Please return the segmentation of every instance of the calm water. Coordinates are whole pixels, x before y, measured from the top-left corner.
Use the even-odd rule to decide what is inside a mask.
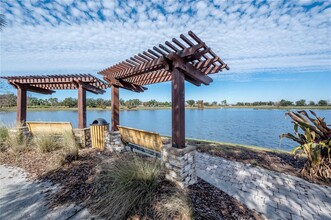
[[[186,137],[201,139],[235,143],[260,146],[275,149],[291,150],[297,143],[284,139],[280,145],[279,135],[283,133],[292,132],[293,126],[289,117],[285,117],[286,110],[266,110],[244,109],[207,109],[203,110],[186,110]],[[126,126],[157,132],[163,135],[171,135],[171,110],[140,110],[136,111],[120,111],[120,124]],[[70,121],[74,127],[77,127],[78,114],[77,111],[35,111],[27,113],[27,121]],[[87,123],[89,124],[95,119],[100,117],[110,121],[111,115],[109,110],[100,111],[95,110],[91,111],[87,111]],[[15,125],[16,112],[0,112],[0,122],[9,125]],[[326,118],[327,124],[331,124],[331,110],[316,110],[317,115]]]

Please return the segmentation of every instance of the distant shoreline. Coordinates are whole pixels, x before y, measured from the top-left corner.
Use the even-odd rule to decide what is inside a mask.
[[[295,109],[310,110],[308,109],[315,110],[331,110],[331,106],[278,106],[226,106],[205,106],[204,109],[259,109],[280,110],[288,110]],[[26,109],[29,111],[77,111],[78,109],[79,108],[57,107],[34,107]],[[121,107],[120,110],[134,111],[137,110],[158,110],[171,109],[171,107],[140,107],[128,109],[124,108]],[[16,111],[16,107],[10,107],[8,108],[0,108],[0,112]],[[87,108],[88,112],[90,110],[111,110],[110,106],[105,108]],[[199,109],[196,107],[186,107],[186,109]]]

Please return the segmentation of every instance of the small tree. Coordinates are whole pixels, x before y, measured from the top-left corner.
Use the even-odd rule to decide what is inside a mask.
[[[305,99],[301,99],[301,100],[296,101],[296,106],[305,106],[306,104],[306,100]]]
[[[283,99],[279,102],[280,106],[289,106],[293,105],[293,102],[286,100]]]
[[[309,104],[309,106],[315,106],[315,102],[314,101],[310,101]]]
[[[327,104],[328,104],[326,100],[320,100],[318,103],[319,106],[327,106]]]
[[[119,101],[121,106],[125,106],[125,102],[126,103],[124,99],[121,98]]]
[[[188,100],[186,101],[189,106],[193,107],[195,103],[195,101],[193,100]]]

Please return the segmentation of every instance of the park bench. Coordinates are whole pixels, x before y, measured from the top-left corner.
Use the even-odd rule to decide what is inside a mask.
[[[138,129],[121,126],[118,126],[121,135],[122,141],[124,144],[131,148],[132,152],[135,149],[148,155],[157,156],[155,157],[160,157],[161,150],[162,148],[162,140],[160,134],[152,132],[142,130]]]
[[[60,135],[64,133],[65,132],[74,132],[71,130],[73,130],[72,126],[70,122],[26,122],[27,125],[30,133],[33,135],[37,133],[44,132],[51,133],[56,135]]]

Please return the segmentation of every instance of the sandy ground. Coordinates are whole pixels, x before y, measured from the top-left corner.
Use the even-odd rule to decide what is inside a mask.
[[[92,218],[87,209],[75,204],[68,204],[54,208],[49,208],[46,196],[59,190],[57,186],[53,186],[48,182],[33,181],[27,178],[27,174],[24,170],[19,168],[0,165],[0,219],[4,220],[8,219],[12,220],[17,219],[80,219],[92,219]]]

